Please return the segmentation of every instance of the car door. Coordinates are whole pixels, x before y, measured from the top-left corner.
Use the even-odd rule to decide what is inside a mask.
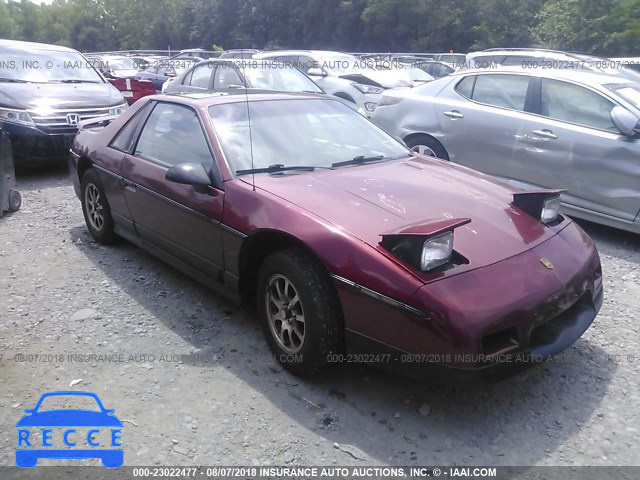
[[[434,107],[442,136],[441,142],[449,155],[450,160],[486,173],[507,178],[516,175],[519,169],[518,160],[514,154],[515,140],[520,130],[520,125],[526,116],[524,112],[529,90],[530,77],[525,75],[496,73],[487,74],[483,73],[464,77],[458,81],[454,80],[437,96]]]
[[[213,88],[213,75],[215,68],[213,63],[209,62],[209,63],[196,66],[188,73],[184,77],[180,90],[183,91],[187,91],[200,92],[210,90]]]
[[[142,128],[132,153],[125,156],[123,171],[125,186],[125,197],[139,236],[153,246],[170,255],[215,278],[220,278],[224,266],[220,225],[223,209],[224,191],[214,187],[204,190],[197,189],[192,186],[169,182],[164,177],[171,166],[181,163],[202,163],[210,174],[213,184],[222,185],[205,131],[196,112],[187,106],[166,102],[157,102]]]
[[[550,188],[567,188],[562,201],[575,208],[593,211],[627,221],[633,221],[640,210],[640,183],[637,177],[628,173],[640,169],[640,140],[622,135],[613,124],[610,111],[617,103],[612,99],[593,89],[564,80],[541,78],[539,82],[539,97],[526,121],[517,142],[516,153],[528,167],[521,179],[529,184]]]
[[[122,175],[122,169],[124,161],[126,155],[133,151],[133,147],[140,131],[146,119],[153,107],[152,101],[135,113],[113,138],[101,158],[101,168],[97,168],[101,178],[102,184],[108,199],[115,226],[117,232],[125,237],[131,235],[136,236],[132,216],[126,202],[124,181]]]

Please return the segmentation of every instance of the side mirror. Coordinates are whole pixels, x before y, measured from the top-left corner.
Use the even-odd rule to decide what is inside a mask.
[[[165,176],[165,179],[174,183],[184,184],[202,188],[211,186],[212,182],[204,166],[200,163],[181,163],[173,166],[169,168]]]
[[[620,106],[614,106],[611,112],[611,119],[615,127],[623,134],[627,136],[633,135],[640,120],[638,117],[626,109]]]
[[[326,77],[328,76],[324,70],[320,68],[309,68],[308,72],[307,70],[307,75],[310,76],[315,76]]]

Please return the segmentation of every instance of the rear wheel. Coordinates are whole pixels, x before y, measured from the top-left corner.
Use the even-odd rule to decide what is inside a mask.
[[[84,173],[81,183],[81,199],[85,221],[89,231],[96,241],[105,244],[113,243],[117,238],[114,229],[114,225],[108,201],[99,177],[95,169],[89,169]]]
[[[449,157],[445,148],[435,139],[427,135],[417,135],[405,139],[405,143],[411,150],[424,155],[436,157],[448,161]]]
[[[317,261],[302,251],[294,248],[275,252],[266,258],[260,269],[257,286],[257,306],[266,339],[277,361],[293,373],[306,376],[314,374],[327,364],[329,354],[337,352],[341,346],[343,333],[342,322],[342,314],[338,299],[328,276]]]

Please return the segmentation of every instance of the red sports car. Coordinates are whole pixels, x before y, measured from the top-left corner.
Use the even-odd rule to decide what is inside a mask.
[[[131,105],[143,97],[156,94],[155,87],[152,82],[145,80],[141,80],[126,78],[111,78],[107,77],[108,81],[121,92],[129,105]]]
[[[97,241],[107,243],[123,237],[234,300],[254,299],[269,344],[279,361],[294,373],[309,374],[332,362],[356,360],[409,367],[436,364],[452,370],[485,370],[517,361],[536,362],[569,346],[589,327],[602,305],[603,289],[599,257],[590,238],[570,219],[559,214],[559,191],[519,193],[485,175],[451,163],[417,154],[339,101],[310,94],[253,94],[158,96],[144,98],[118,117],[84,122],[72,146],[70,164],[75,190],[81,201],[87,227]]]

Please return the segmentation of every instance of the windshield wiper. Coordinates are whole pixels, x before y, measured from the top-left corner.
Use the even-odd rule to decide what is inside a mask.
[[[58,80],[53,80],[49,83],[99,83],[101,82],[87,80],[77,79],[60,79]]]
[[[362,155],[352,158],[354,159],[333,163],[331,167],[339,167],[348,165],[352,165],[363,164],[369,162],[377,161],[385,159],[384,155],[370,156],[368,157]]]
[[[29,83],[25,80],[12,78],[4,78],[0,77],[0,81],[2,82],[21,83]]]
[[[267,167],[241,170],[236,170],[236,175],[240,175],[256,173],[278,173],[288,171],[313,171],[317,169],[331,169],[331,167],[315,166],[286,166],[283,164],[274,164]]]

